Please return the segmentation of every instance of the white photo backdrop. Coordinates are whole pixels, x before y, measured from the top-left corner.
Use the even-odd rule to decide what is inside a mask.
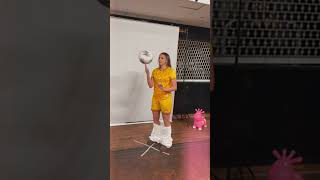
[[[172,67],[176,70],[177,55],[179,34],[179,27],[132,20],[114,17],[110,17],[110,22],[110,119],[111,126],[127,122],[133,122],[152,121],[151,105],[151,101],[153,90],[148,87],[144,70],[144,66],[138,59],[138,53],[142,50],[147,50],[151,51],[154,57],[153,61],[149,65],[150,72],[151,71],[158,66],[158,57],[161,52],[166,52],[170,55]]]

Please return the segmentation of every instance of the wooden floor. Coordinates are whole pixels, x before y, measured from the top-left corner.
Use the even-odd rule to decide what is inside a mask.
[[[147,140],[151,132],[153,123],[118,126],[110,127],[110,142],[111,146],[110,161],[110,166],[111,180],[208,180],[210,176],[210,121],[207,122],[208,127],[200,131],[192,128],[192,120],[177,120],[173,119],[172,126],[172,130],[173,146],[168,149],[158,144],[154,147],[166,153],[170,154],[169,155],[150,149],[144,156],[140,157],[148,147],[144,145],[135,142],[135,140],[151,145],[153,143]]]
[[[111,152],[110,161],[110,168],[111,180],[208,180],[210,176],[210,149],[209,151],[210,142],[208,141],[200,141],[188,143],[177,144],[173,145],[170,149],[162,148],[168,155],[163,154],[151,149],[143,156],[142,155],[148,147],[130,149]],[[155,147],[159,149],[159,146]]]
[[[140,155],[149,147],[135,142],[134,140],[151,145],[153,143],[147,140],[152,128],[152,123],[116,126],[110,128],[110,143],[111,147],[110,158],[110,166],[111,180],[181,180],[200,180],[215,179],[212,177],[210,178],[210,122],[208,119],[208,127],[201,131],[193,129],[191,120],[173,120],[172,127],[173,146],[169,149],[158,144],[154,147],[170,154],[169,156],[151,149],[143,156]],[[297,167],[297,171],[301,172],[304,176],[305,180],[320,180],[320,165],[310,165],[307,164]],[[251,167],[256,177],[255,180],[267,180],[267,173],[270,166],[260,166],[258,167]],[[220,180],[224,180],[226,176],[226,169],[211,169],[211,170]],[[231,180],[240,180],[238,170],[234,169],[231,173]],[[251,180],[250,174],[243,167],[243,180]]]
[[[298,166],[296,167],[296,171],[302,174],[305,180],[320,180],[320,165],[318,164],[306,164],[304,165]],[[267,173],[270,168],[270,166],[259,166],[255,167],[250,167],[253,172],[255,176],[255,180],[267,180]],[[247,169],[242,167],[242,171],[244,178],[242,179],[240,178],[240,174],[238,168],[234,168],[231,172],[231,176],[232,180],[252,180],[251,174],[249,173]],[[219,180],[225,180],[226,178],[226,169],[214,169],[213,171],[219,178]]]
[[[138,124],[118,126],[114,126],[110,128],[110,145],[111,151],[130,149],[134,148],[143,147],[144,146],[133,141],[136,140],[143,142],[147,141],[152,129],[153,125],[152,123],[147,123],[143,124]],[[192,128],[192,120],[179,120],[173,119],[172,126],[172,130],[173,144],[178,144],[190,142],[202,141],[210,139],[210,123],[209,119],[211,118],[207,114],[206,116],[208,127],[200,131]]]

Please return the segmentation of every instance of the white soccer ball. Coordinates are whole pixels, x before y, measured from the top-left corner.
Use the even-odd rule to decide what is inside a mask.
[[[138,56],[139,59],[141,63],[146,64],[148,64],[152,62],[153,58],[153,56],[151,52],[146,50],[144,50],[140,52]]]

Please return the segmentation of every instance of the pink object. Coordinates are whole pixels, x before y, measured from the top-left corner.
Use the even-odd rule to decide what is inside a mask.
[[[193,128],[197,128],[198,130],[202,130],[202,127],[207,127],[206,120],[204,114],[205,112],[201,109],[195,109],[196,112],[195,113],[193,119],[194,117],[194,121]]]
[[[287,151],[285,148],[282,152],[282,154],[281,156],[277,150],[273,150],[273,154],[277,159],[277,160],[271,167],[268,173],[268,180],[304,180],[302,176],[297,172],[294,169],[294,165],[302,162],[302,157],[295,157],[294,159],[295,151],[291,151],[289,155],[287,157]]]

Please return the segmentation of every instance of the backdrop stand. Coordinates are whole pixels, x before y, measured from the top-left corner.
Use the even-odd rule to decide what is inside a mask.
[[[188,28],[180,30],[181,33],[185,33],[186,48],[185,48],[183,61],[182,71],[183,69],[181,87],[179,87],[179,91],[180,91],[182,97],[184,97],[186,95],[185,90],[186,87],[185,84],[186,64],[186,53],[188,53]],[[182,120],[187,122],[187,126],[191,124],[192,124],[192,120],[188,112],[184,110],[183,110],[176,114],[177,120]],[[181,103],[183,108],[184,106],[185,108],[186,104],[185,98],[181,98],[183,99]],[[179,116],[177,115],[180,115],[180,118],[178,118]]]

